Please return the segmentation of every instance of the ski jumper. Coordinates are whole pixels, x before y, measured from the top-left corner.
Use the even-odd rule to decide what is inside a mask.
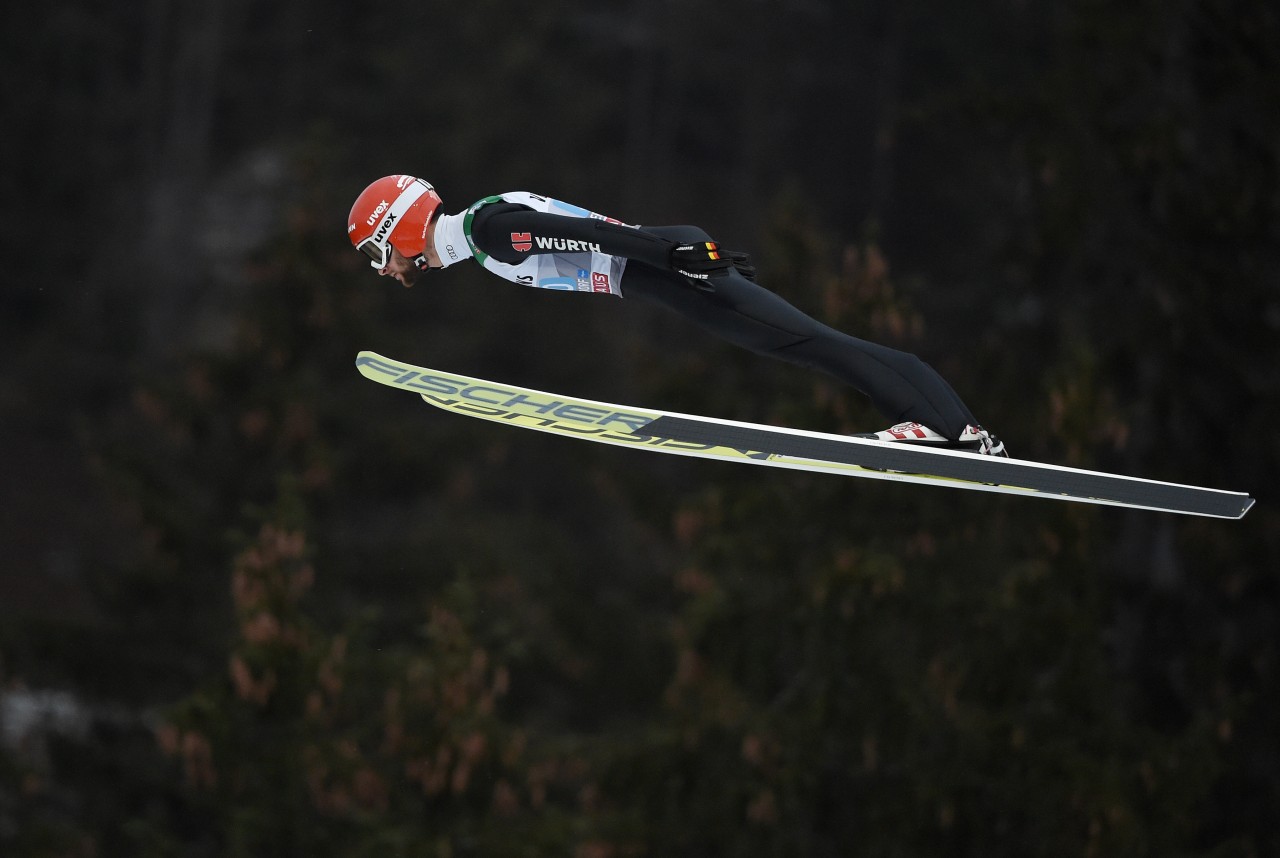
[[[459,215],[438,217],[434,245],[445,267],[470,256],[490,271],[512,281],[534,287],[618,295],[667,307],[726,341],[763,355],[823,371],[865,394],[890,422],[917,421],[954,440],[976,419],[950,385],[934,369],[914,355],[850,336],[820,323],[731,267],[725,275],[697,281],[670,269],[671,250],[678,245],[712,240],[696,226],[634,227],[569,204],[533,194],[518,192],[484,198]]]

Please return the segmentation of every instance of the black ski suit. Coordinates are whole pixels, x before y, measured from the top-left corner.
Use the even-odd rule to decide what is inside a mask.
[[[689,278],[670,268],[671,250],[679,244],[710,241],[708,234],[696,226],[636,227],[536,211],[519,204],[496,202],[477,209],[469,232],[474,245],[495,260],[512,265],[522,262],[538,248],[517,250],[510,239],[515,234],[592,243],[606,254],[628,258],[620,285],[623,297],[661,305],[678,313],[713,334],[756,353],[824,371],[868,396],[875,407],[892,423],[914,420],[955,441],[967,426],[979,423],[957,394],[934,369],[914,355],[850,336],[815,320],[731,267],[727,273],[702,281]]]

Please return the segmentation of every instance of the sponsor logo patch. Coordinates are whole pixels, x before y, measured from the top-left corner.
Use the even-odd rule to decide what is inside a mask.
[[[519,252],[529,252],[532,248],[532,240],[531,233],[527,232],[514,232],[510,234],[513,249]]]
[[[560,238],[537,237],[536,242],[540,250],[551,250],[565,252],[593,252],[598,253],[602,252],[599,244]]]

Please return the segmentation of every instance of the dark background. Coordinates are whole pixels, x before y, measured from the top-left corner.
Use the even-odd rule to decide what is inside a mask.
[[[1277,422],[1280,409],[1280,11],[1265,0],[870,2],[824,0],[400,3],[80,2],[11,8],[0,36],[3,283],[0,305],[0,853],[6,856],[927,855],[1280,855],[1280,620]],[[346,210],[366,182],[399,171],[431,179],[453,212],[490,193],[530,189],[636,223],[695,223],[756,257],[764,283],[826,321],[933,362],[1017,456],[1254,493],[1259,506],[1237,523],[657,457],[463,420],[361,379],[352,360],[365,347],[401,360],[577,396],[836,432],[883,428],[861,397],[823,378],[730,349],[660,312],[614,299],[523,290],[466,265],[430,276],[411,292],[377,279],[344,238]]]

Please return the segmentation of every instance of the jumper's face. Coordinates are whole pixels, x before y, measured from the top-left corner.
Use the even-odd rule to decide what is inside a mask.
[[[402,283],[407,288],[412,287],[423,273],[394,247],[390,247],[390,252],[387,264],[378,270],[379,276],[390,276]]]

